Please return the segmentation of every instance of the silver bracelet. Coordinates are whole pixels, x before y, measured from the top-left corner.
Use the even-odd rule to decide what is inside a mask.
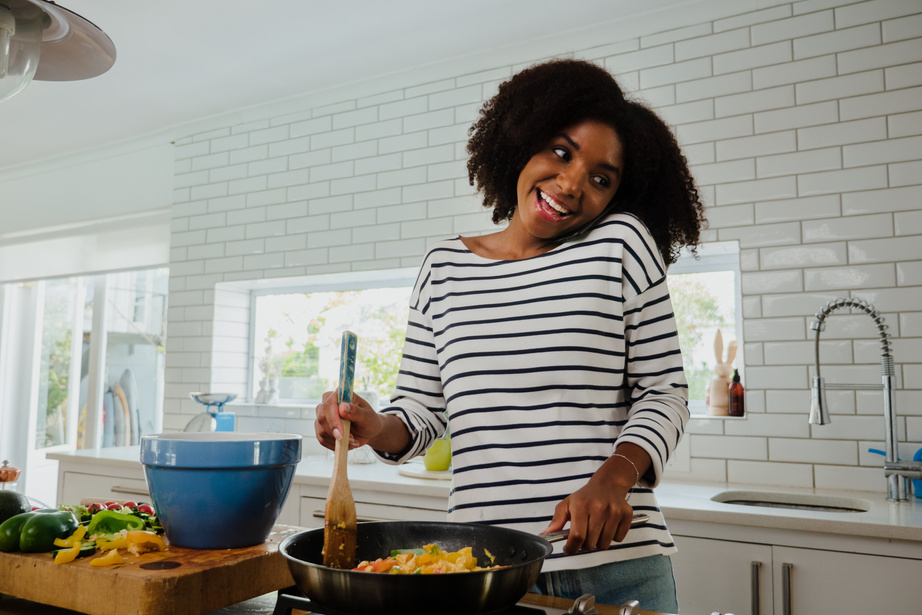
[[[611,457],[617,457],[621,458],[625,460],[634,468],[636,475],[635,485],[639,483],[640,477],[640,473],[633,461],[627,457],[621,454],[617,453],[613,453]],[[632,487],[627,493],[625,499],[626,502],[629,502],[632,491]]]

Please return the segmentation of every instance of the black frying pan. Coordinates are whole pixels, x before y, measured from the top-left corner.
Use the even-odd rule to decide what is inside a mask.
[[[480,566],[501,565],[506,567],[494,570],[434,575],[407,575],[361,572],[324,567],[322,553],[324,533],[322,528],[293,535],[282,542],[278,550],[286,557],[294,582],[306,596],[321,606],[351,615],[371,615],[419,613],[437,613],[441,615],[483,615],[501,612],[518,602],[536,582],[543,561],[552,551],[552,545],[542,537],[506,528],[464,523],[384,521],[359,523],[357,537],[357,561],[372,560],[388,556],[393,549],[419,548],[428,543],[437,543],[444,551],[456,551],[469,545]],[[486,550],[496,559],[491,562]]]

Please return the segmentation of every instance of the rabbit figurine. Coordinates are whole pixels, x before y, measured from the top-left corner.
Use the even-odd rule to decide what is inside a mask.
[[[715,338],[715,355],[717,364],[714,370],[715,374],[708,387],[707,398],[708,414],[718,416],[729,416],[729,404],[728,391],[733,370],[732,366],[737,350],[737,341],[733,340],[728,344],[726,360],[723,360],[723,340],[721,332],[718,328]]]

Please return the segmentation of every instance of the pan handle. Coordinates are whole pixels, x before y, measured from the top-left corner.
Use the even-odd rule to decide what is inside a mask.
[[[540,535],[542,536],[551,543],[566,539],[569,534],[569,528],[564,528],[564,529],[546,533]],[[649,516],[644,513],[640,513],[633,516],[631,523],[631,527],[634,527],[649,521]]]

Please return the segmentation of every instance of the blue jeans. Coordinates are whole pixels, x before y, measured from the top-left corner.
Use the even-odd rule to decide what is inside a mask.
[[[655,555],[637,559],[611,563],[584,569],[554,571],[540,574],[537,582],[531,591],[539,594],[561,597],[574,600],[584,594],[594,595],[596,603],[620,606],[631,600],[638,600],[642,609],[672,613],[678,612],[675,582],[670,557],[663,555]]]

